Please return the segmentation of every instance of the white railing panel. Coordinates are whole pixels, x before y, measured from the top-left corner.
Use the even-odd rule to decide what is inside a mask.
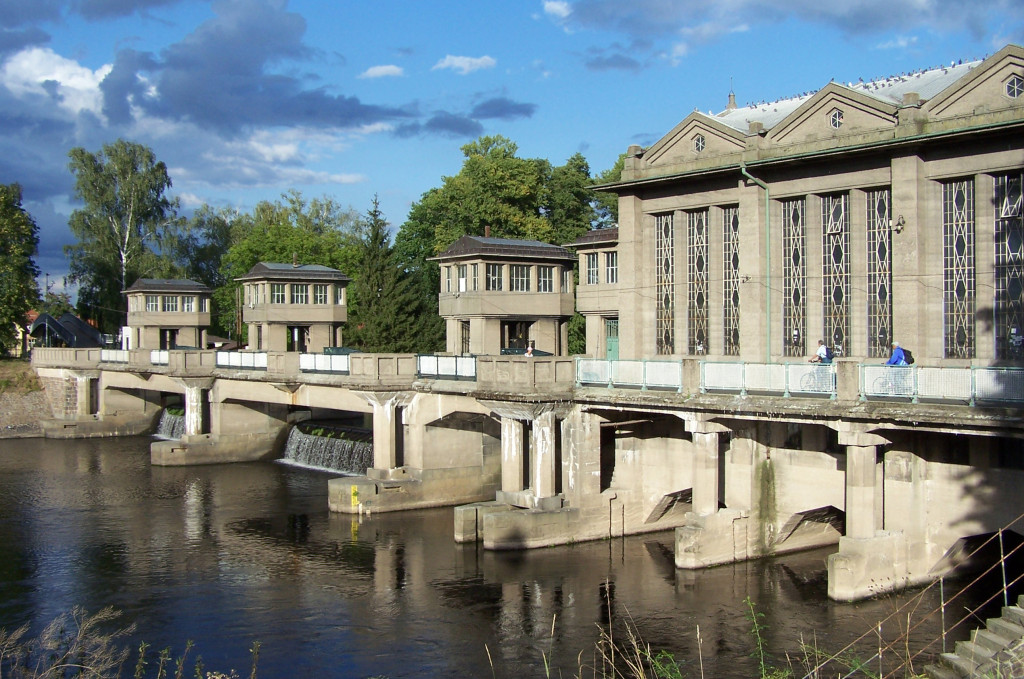
[[[610,361],[602,359],[577,359],[576,366],[577,370],[576,374],[578,383],[595,383],[608,384],[611,372]]]
[[[682,364],[679,362],[657,361],[649,361],[644,363],[644,385],[648,387],[661,388],[669,388],[679,390],[682,388]]]
[[[437,359],[437,370],[439,376],[455,376],[457,373],[457,364],[455,356],[439,356]]]
[[[299,366],[301,371],[312,371],[316,369],[315,364],[315,359],[316,355],[302,353],[299,357]]]
[[[974,370],[975,394],[977,400],[1014,401],[1024,401],[1024,372],[1019,369],[1005,368],[980,368]]]
[[[267,355],[264,351],[260,353],[246,352],[217,351],[216,356],[216,363],[217,367],[224,367],[244,369],[267,369]],[[301,365],[301,354],[300,356],[300,367]]]
[[[327,357],[331,360],[329,360],[329,370],[333,372],[342,372],[346,373],[350,372],[350,355],[332,355]]]
[[[702,376],[704,389],[721,390],[732,390],[739,391],[743,389],[743,381],[744,365],[740,363],[727,363],[705,362],[703,366]]]
[[[917,369],[917,394],[920,398],[945,400],[970,401],[972,392],[970,368],[947,368],[926,367]]]
[[[101,349],[100,354],[100,362],[119,363],[128,363],[129,361],[130,352],[126,350]]]
[[[744,382],[747,390],[761,392],[773,392],[784,393],[786,389],[787,371],[787,366],[783,364],[746,363],[745,368]]]
[[[833,366],[829,364],[824,365],[816,363],[792,363],[787,365],[787,375],[789,382],[789,393],[832,394],[835,390],[835,380]]]
[[[616,386],[629,386],[642,387],[644,384],[644,365],[642,361],[634,360],[620,360],[611,362],[612,383]]]
[[[168,365],[169,361],[169,354],[167,350],[152,350],[150,353],[150,361],[151,365]]]
[[[863,381],[862,392],[865,396],[883,396],[905,398],[910,398],[915,396],[913,366],[905,366],[867,365],[863,367],[862,376]]]
[[[438,376],[438,357],[431,355],[417,355],[417,371],[419,375],[426,377],[434,377]]]
[[[252,354],[253,358],[253,363],[252,367],[258,369],[267,369],[268,365],[268,357],[265,352],[261,353]]]
[[[459,378],[476,379],[476,358],[471,356],[465,357],[456,357],[456,373]]]

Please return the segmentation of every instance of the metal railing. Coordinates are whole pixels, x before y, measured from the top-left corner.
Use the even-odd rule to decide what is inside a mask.
[[[616,360],[598,359],[585,359],[581,358],[576,360],[576,383],[582,385],[600,385],[613,388],[620,387],[672,390],[679,392],[683,391],[683,370],[681,361]]]
[[[701,361],[701,393],[720,391],[738,392],[742,394],[753,393],[787,395],[826,395],[836,398],[836,374],[834,365],[807,362],[778,364]]]
[[[971,367],[955,368],[875,365],[860,365],[860,391],[862,399],[881,398],[899,398],[914,401],[955,401],[973,405],[978,402],[1024,402],[1024,369],[997,367]]]
[[[459,379],[472,380],[476,379],[476,358],[472,356],[451,356],[417,355],[417,377],[424,378],[449,379]]]
[[[216,354],[216,367],[222,367],[259,370],[267,370],[267,353],[263,352],[240,352],[218,351]]]
[[[319,372],[349,374],[350,370],[350,355],[340,355],[316,354],[300,354],[299,359],[299,365],[300,371],[307,372]]]

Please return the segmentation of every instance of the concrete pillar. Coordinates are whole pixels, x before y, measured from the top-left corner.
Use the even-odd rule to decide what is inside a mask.
[[[846,536],[853,538],[870,538],[875,534],[876,522],[875,518],[876,506],[875,488],[876,480],[875,462],[876,446],[867,446],[847,445],[846,450],[847,455],[846,476]]]
[[[186,385],[184,397],[185,413],[185,430],[184,432],[186,436],[197,435],[204,433],[203,428],[203,413],[204,391],[202,387],[193,385]]]
[[[557,460],[555,440],[555,427],[557,422],[554,412],[545,412],[534,421],[531,433],[531,469],[532,481],[531,485],[535,497],[543,498],[555,495],[556,468]]]
[[[714,514],[718,509],[719,471],[718,433],[693,432],[692,436],[694,452],[693,465],[693,511],[699,515]]]
[[[397,459],[396,417],[398,412],[394,400],[389,400],[382,402],[374,400],[372,404],[373,410],[373,450],[374,468],[386,470],[395,468]]]
[[[91,394],[92,378],[87,375],[76,375],[76,394],[77,398],[76,405],[76,416],[87,416],[93,413],[90,405]]]
[[[502,457],[501,490],[505,492],[517,492],[524,489],[523,466],[523,424],[520,420],[503,416],[501,420],[501,445]]]

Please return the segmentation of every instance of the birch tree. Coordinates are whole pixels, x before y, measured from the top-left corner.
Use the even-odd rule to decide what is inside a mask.
[[[79,309],[100,323],[101,328],[110,330],[124,322],[124,301],[121,292],[139,277],[145,277],[161,269],[158,265],[163,242],[170,239],[178,227],[176,204],[164,194],[172,185],[165,164],[157,161],[152,151],[144,146],[120,139],[93,153],[79,147],[71,150],[69,168],[75,178],[75,195],[84,204],[71,215],[69,225],[78,242],[65,248],[70,260],[70,278],[80,286]]]

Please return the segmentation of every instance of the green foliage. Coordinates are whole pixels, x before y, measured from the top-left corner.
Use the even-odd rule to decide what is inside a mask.
[[[431,343],[428,321],[431,315],[424,308],[424,301],[414,285],[414,278],[404,270],[389,242],[388,224],[380,210],[376,195],[361,228],[357,249],[358,263],[352,272],[353,282],[350,286],[348,331],[346,343],[368,352],[430,352],[437,347]]]
[[[35,222],[22,206],[22,192],[19,184],[0,185],[0,241],[5,245],[0,251],[0,280],[4,281],[0,289],[0,355],[5,354],[15,343],[15,325],[25,326],[25,314],[38,300],[38,287],[36,281],[39,271],[33,259],[38,247],[38,228]]]
[[[756,656],[758,660],[761,679],[787,679],[793,676],[791,670],[775,668],[768,664],[766,656],[767,642],[764,637],[767,627],[762,621],[764,613],[756,610],[756,605],[748,595],[744,600],[744,604],[748,607],[748,612],[745,616],[751,624],[751,634],[754,639],[756,647]]]
[[[568,351],[570,355],[584,354],[586,351],[586,324],[585,317],[577,312],[570,319],[568,323]]]
[[[603,227],[611,226],[618,223],[618,195],[606,192],[594,192],[594,206],[597,217],[596,221],[598,226]],[[625,161],[626,153],[622,153],[618,158],[615,164],[610,168],[598,174],[593,180],[592,185],[598,185],[612,183],[620,181]]]
[[[175,241],[180,224],[177,215],[177,203],[163,195],[172,185],[164,163],[158,162],[150,148],[120,139],[94,154],[80,147],[71,150],[69,168],[75,178],[75,196],[83,202],[83,207],[72,212],[68,225],[78,242],[64,248],[70,259],[70,279],[80,285],[79,310],[99,323],[101,329],[110,331],[124,323],[125,306],[122,291],[138,278],[164,275],[175,270],[164,249]]]
[[[219,270],[223,283],[215,289],[213,297],[217,313],[216,330],[234,337],[237,308],[236,291],[241,287],[233,280],[248,273],[258,262],[289,263],[294,259],[301,265],[315,264],[335,268],[347,274],[356,268],[358,260],[357,247],[358,215],[350,209],[344,209],[332,199],[326,197],[307,202],[298,191],[291,191],[275,202],[263,201],[250,213],[235,215],[230,224],[230,248],[221,258]]]

